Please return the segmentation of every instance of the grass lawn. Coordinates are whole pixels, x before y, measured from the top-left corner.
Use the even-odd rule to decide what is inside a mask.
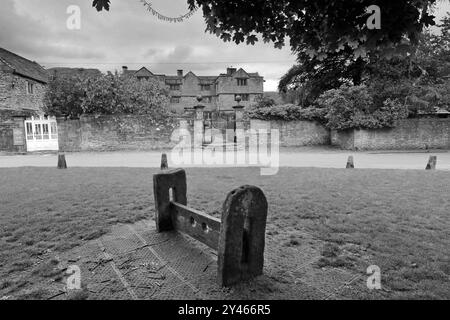
[[[450,298],[450,172],[394,170],[353,170],[282,168],[277,176],[265,177],[259,175],[259,169],[242,168],[238,169],[188,169],[188,201],[191,206],[217,215],[228,191],[243,184],[253,184],[263,188],[269,203],[267,237],[286,246],[297,246],[302,240],[298,231],[307,232],[323,243],[322,256],[316,268],[327,267],[345,268],[363,274],[368,265],[364,256],[381,268],[385,298]],[[41,277],[53,277],[47,264],[39,264],[41,255],[50,250],[56,254],[63,252],[106,233],[113,224],[130,223],[153,216],[152,169],[81,168],[64,171],[48,168],[20,168],[16,169],[0,169],[0,298],[4,295],[18,295],[31,282]]]

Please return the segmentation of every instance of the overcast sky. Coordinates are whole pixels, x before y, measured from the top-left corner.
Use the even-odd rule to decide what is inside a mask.
[[[205,32],[205,25],[200,10],[190,19],[182,23],[172,23],[161,21],[146,11],[139,0],[113,0],[110,12],[99,13],[91,7],[92,0],[2,0],[0,14],[0,46],[38,62],[45,67],[63,66],[93,68],[98,68],[103,71],[121,69],[121,65],[127,65],[131,69],[138,69],[143,66],[156,73],[175,74],[177,69],[190,70],[199,75],[217,75],[230,66],[242,67],[249,72],[258,72],[266,78],[265,91],[275,91],[279,78],[296,62],[287,45],[283,50],[276,49],[270,44],[259,43],[255,46],[239,45],[224,42],[215,36]],[[176,17],[188,12],[186,0],[150,0],[154,8],[167,16]],[[78,5],[81,9],[81,30],[68,30],[65,24],[69,16],[66,12],[69,5]],[[438,17],[444,15],[450,8],[447,0],[437,12]]]

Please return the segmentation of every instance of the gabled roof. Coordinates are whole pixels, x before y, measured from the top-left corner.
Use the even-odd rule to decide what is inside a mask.
[[[128,69],[123,72],[125,75],[138,76],[144,75],[145,76],[157,76],[154,74],[149,70],[145,67],[143,67],[138,70],[128,70]]]
[[[139,76],[154,76],[154,74],[149,70],[145,67],[143,67],[134,73],[136,74],[134,75]]]
[[[237,77],[245,77],[249,78],[251,76],[243,69],[241,68],[239,69],[230,76]]]
[[[193,75],[191,76],[198,78],[198,76],[194,73],[191,71],[190,71],[183,77],[185,78],[189,76],[189,75]]]
[[[131,75],[135,74],[138,70],[132,70],[126,69],[128,70],[124,70],[123,73],[123,74],[127,75]]]
[[[27,78],[35,80],[42,83],[48,83],[48,78],[46,70],[37,63],[29,60],[0,47],[0,60],[13,70],[14,73]]]
[[[124,70],[124,75],[130,75],[139,76],[143,71],[148,72],[151,76],[155,76],[159,77],[164,78],[167,84],[177,84],[181,83],[182,79],[188,77],[194,77],[198,79],[200,84],[212,84],[216,81],[221,77],[232,77],[259,78],[263,78],[257,73],[248,73],[242,68],[235,70],[232,75],[226,74],[221,74],[217,76],[199,76],[194,73],[190,71],[184,75],[160,75],[154,74],[145,67],[144,67],[139,70],[127,70],[129,69]]]

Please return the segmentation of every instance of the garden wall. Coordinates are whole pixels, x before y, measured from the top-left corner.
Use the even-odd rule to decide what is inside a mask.
[[[422,118],[420,119],[407,119],[398,121],[394,128],[363,130],[359,129],[342,131],[337,131],[333,130],[331,133],[331,144],[343,149],[360,150],[388,150],[395,149],[399,150],[410,149],[450,149],[450,118]]]
[[[274,129],[279,130],[280,136],[280,147],[293,147],[313,145],[329,145],[331,140],[330,131],[320,124],[312,121],[276,121],[250,120],[250,127],[253,129],[267,128],[269,130]]]
[[[249,126],[254,129],[278,129],[280,134],[280,147],[295,147],[313,145],[334,145],[343,149],[356,150],[423,149],[450,149],[450,118],[423,118],[421,119],[409,119],[398,121],[396,127],[387,129],[365,130],[330,131],[320,124],[312,121],[274,121],[252,120],[244,126],[247,130]],[[100,151],[133,150],[140,151],[168,149],[175,146],[175,142],[170,140],[174,130],[178,125],[178,120],[174,119],[173,124],[157,123],[144,116],[132,115],[85,117],[79,120],[72,120],[58,119],[60,151]],[[11,124],[0,129],[1,143],[6,145],[10,140]]]
[[[175,126],[164,122],[159,123],[143,115],[115,115],[113,116],[103,115],[101,116],[84,116],[78,120],[72,120],[58,119],[59,141],[60,151],[109,151],[132,150],[140,151],[164,149],[174,146],[170,139]]]

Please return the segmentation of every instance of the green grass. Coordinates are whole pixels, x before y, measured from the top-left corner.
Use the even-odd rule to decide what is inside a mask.
[[[369,263],[381,267],[385,298],[450,298],[450,259],[449,255],[450,239],[450,172],[433,172],[398,170],[348,170],[283,168],[277,176],[260,177],[258,169],[188,169],[188,200],[190,206],[218,215],[227,192],[243,184],[257,185],[264,190],[269,202],[267,237],[287,247],[295,247],[304,241],[299,232],[307,232],[324,243],[321,257],[314,267],[337,267],[364,274]],[[105,234],[113,224],[128,223],[153,217],[152,169],[134,169],[88,168],[63,171],[47,168],[20,168],[16,169],[0,169],[0,295],[14,295],[36,279],[58,276],[51,264],[38,264],[41,255],[49,250],[57,254]]]

